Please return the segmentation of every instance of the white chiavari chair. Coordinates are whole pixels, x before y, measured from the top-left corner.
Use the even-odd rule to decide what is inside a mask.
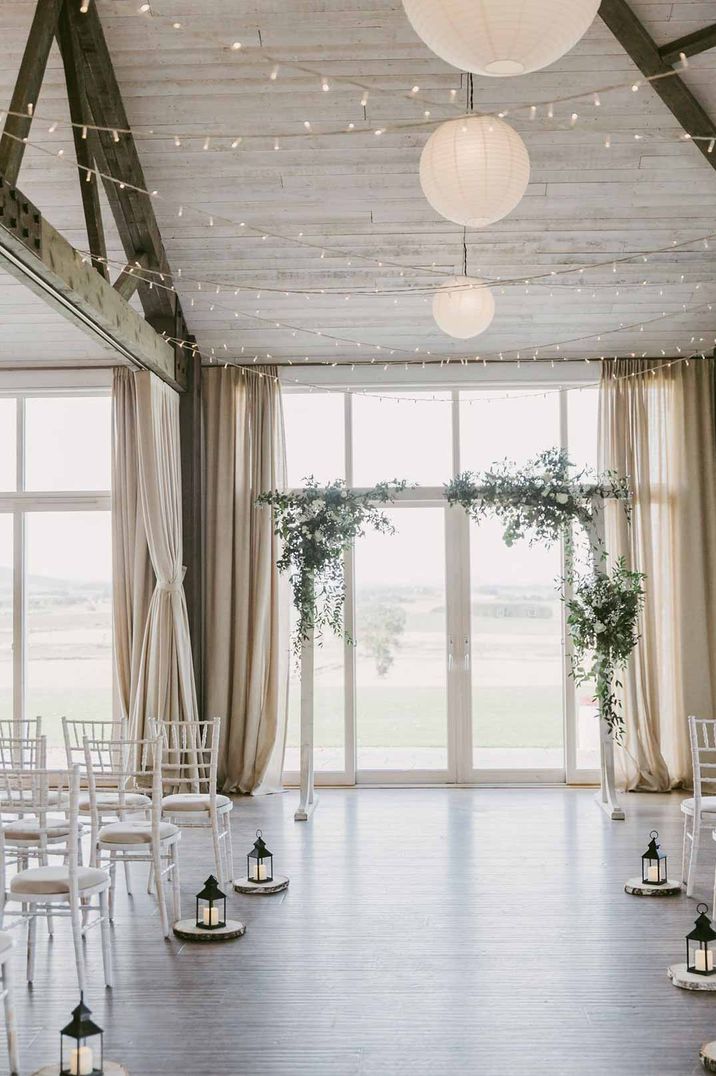
[[[18,720],[13,719],[15,718],[0,719],[0,739],[7,740],[19,740],[36,741],[42,736],[42,717],[37,717]]]
[[[100,925],[105,984],[111,987],[111,973],[108,894],[111,880],[106,871],[94,866],[86,867],[79,864],[79,766],[69,770],[7,770],[0,773],[4,802],[12,803],[16,812],[36,824],[39,865],[20,870],[6,883],[7,856],[4,831],[0,826],[0,869],[3,898],[0,926],[10,904],[20,903],[19,917],[27,920],[27,980],[33,981],[36,943],[36,919],[51,914],[69,917],[71,921],[79,989],[85,990],[85,977],[82,948],[83,912],[86,919],[85,929],[95,925]],[[56,815],[63,811],[67,832],[65,836],[66,854],[61,865],[51,865],[47,861],[53,844]],[[91,911],[100,913],[90,922]],[[93,897],[98,897],[98,904],[93,904]]]
[[[684,816],[684,824],[682,858],[682,882],[686,882],[687,896],[692,896],[702,831],[716,831],[716,720],[689,716],[688,721],[693,774],[693,785],[694,795],[682,801],[681,810]]]
[[[230,819],[233,803],[228,796],[217,792],[218,749],[220,741],[221,718],[175,723],[152,721],[150,726],[161,733],[163,745],[162,781],[165,792],[162,801],[163,815],[184,829],[207,829],[211,831],[217,880],[222,884],[233,879],[233,854]]]
[[[162,818],[162,763],[161,736],[150,739],[121,739],[110,743],[85,740],[85,762],[90,794],[93,862],[108,862],[111,880],[110,911],[113,915],[113,898],[117,863],[148,862],[152,869],[164,937],[169,937],[170,930],[165,882],[170,881],[172,889],[174,923],[180,918],[180,895],[177,847],[181,834],[178,826]],[[101,824],[98,806],[103,786],[108,783],[116,788],[119,798],[116,807],[117,821]],[[138,789],[147,788],[151,791],[150,819],[136,819],[136,810],[130,799]]]

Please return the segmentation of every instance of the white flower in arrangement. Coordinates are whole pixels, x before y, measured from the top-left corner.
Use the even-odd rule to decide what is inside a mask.
[[[597,622],[595,625],[595,631],[598,633],[602,633],[606,630],[606,626],[605,624],[601,622]]]
[[[569,495],[564,492],[560,492],[556,494],[556,501],[560,504],[564,505],[564,504],[568,503],[569,499]]]

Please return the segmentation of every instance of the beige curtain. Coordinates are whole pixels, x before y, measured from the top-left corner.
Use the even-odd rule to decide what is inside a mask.
[[[224,718],[219,775],[225,790],[258,793],[280,790],[286,726],[289,633],[286,585],[277,572],[278,541],[273,534],[271,512],[254,504],[257,493],[285,486],[285,450],[280,390],[275,367],[263,367],[263,376],[233,368],[205,368],[203,375],[206,481],[206,584],[204,713]]]
[[[179,398],[175,391],[148,372],[129,374],[134,386],[125,391],[126,432],[135,435],[136,461],[127,443],[126,455],[135,469],[141,516],[156,582],[147,611],[136,670],[130,693],[129,717],[132,734],[144,735],[148,717],[177,722],[197,719],[198,713],[186,603],[183,589]],[[132,432],[128,405],[130,393],[134,403],[134,423]],[[127,589],[126,575],[115,582],[116,588]],[[134,566],[131,561],[122,565],[125,573]],[[132,653],[136,655],[136,634],[132,641]],[[132,520],[128,517],[126,524],[131,536]]]
[[[133,372],[125,368],[115,368],[113,382],[112,524],[113,540],[113,603],[115,674],[122,721],[128,723],[138,682],[144,632],[155,582],[146,538],[139,491],[137,434],[136,425],[136,384]]]
[[[621,762],[626,788],[659,792],[691,780],[687,715],[716,716],[716,434],[714,406],[714,370],[712,360],[693,359],[668,365],[641,360],[625,360],[604,365],[601,385],[599,427],[600,465],[630,476],[635,495],[631,528],[627,526],[622,509],[613,503],[607,510],[607,547],[611,556],[624,555],[629,566],[646,573],[646,600],[641,627],[641,637],[624,679],[624,708],[627,731]]]

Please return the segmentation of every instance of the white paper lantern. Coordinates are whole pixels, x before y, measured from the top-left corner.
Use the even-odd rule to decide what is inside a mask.
[[[599,0],[403,0],[406,13],[417,34],[433,52],[459,69],[489,76],[514,76],[538,70],[554,62],[574,47],[589,28],[599,9]]]
[[[438,289],[433,298],[433,316],[440,329],[448,335],[460,339],[467,339],[478,335],[486,330],[492,322],[495,311],[495,301],[491,290],[478,279],[461,276],[449,280]]]
[[[511,212],[521,200],[529,183],[530,167],[528,152],[520,136],[505,122],[497,118],[471,116],[445,122],[434,131],[424,146],[420,161],[420,181],[425,196],[434,209],[445,218],[468,227],[482,227],[501,219]]]

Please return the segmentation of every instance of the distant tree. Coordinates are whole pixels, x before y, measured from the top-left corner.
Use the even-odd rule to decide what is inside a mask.
[[[378,677],[385,677],[394,662],[395,650],[400,646],[400,638],[405,629],[406,617],[405,611],[401,606],[384,603],[371,605],[363,615],[363,629],[361,639],[374,659]]]

